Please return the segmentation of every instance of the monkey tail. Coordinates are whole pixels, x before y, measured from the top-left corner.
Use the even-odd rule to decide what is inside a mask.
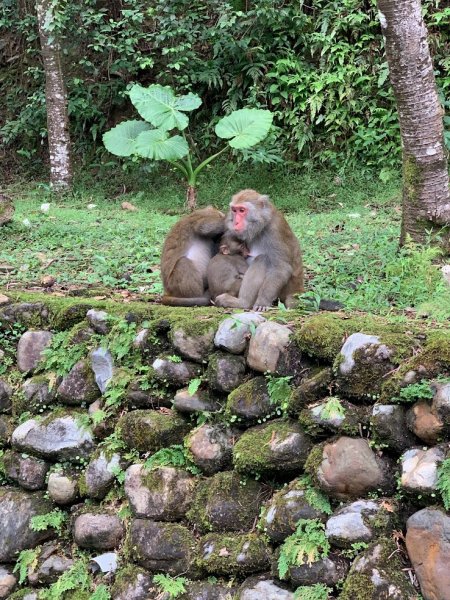
[[[160,302],[164,305],[176,307],[183,307],[206,306],[210,306],[211,302],[209,297],[195,297],[183,298],[171,296],[163,295]]]

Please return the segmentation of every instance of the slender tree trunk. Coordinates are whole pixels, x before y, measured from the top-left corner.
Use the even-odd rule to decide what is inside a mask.
[[[46,88],[45,92],[46,102],[48,138],[50,161],[50,184],[56,189],[66,189],[70,187],[72,178],[71,155],[67,99],[60,56],[60,47],[53,30],[52,23],[54,19],[54,8],[52,0],[36,0],[36,6],[42,55],[46,81]]]
[[[393,87],[397,103],[403,151],[403,217],[400,243],[403,244],[408,236],[418,243],[422,243],[429,239],[430,233],[437,236],[435,240],[448,252],[450,248],[450,200],[447,158],[443,136],[443,110],[439,101],[427,39],[427,31],[422,17],[420,0],[377,0],[380,21],[384,38],[391,83]]]

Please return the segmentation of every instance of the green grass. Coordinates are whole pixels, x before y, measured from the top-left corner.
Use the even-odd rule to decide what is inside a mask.
[[[329,171],[297,172],[287,169],[252,168],[243,170],[224,165],[212,169],[200,182],[199,205],[211,203],[225,209],[231,195],[243,187],[253,187],[270,195],[277,206],[284,211],[303,248],[308,288],[324,297],[342,301],[348,308],[380,313],[426,304],[428,312],[445,318],[450,312],[450,292],[443,284],[437,267],[432,264],[437,257],[432,249],[409,248],[398,252],[400,221],[400,181],[382,183],[375,175],[359,172],[338,175]],[[1,230],[0,265],[13,266],[14,272],[0,274],[0,285],[31,287],[38,284],[42,275],[54,275],[60,285],[96,284],[146,293],[157,293],[161,291],[158,263],[164,236],[183,212],[184,188],[170,173],[145,175],[141,172],[125,173],[116,168],[109,171],[103,170],[95,177],[88,172],[78,176],[73,193],[64,198],[57,198],[42,184],[18,183],[5,190],[15,198],[16,211],[14,221]],[[139,209],[135,212],[121,210],[122,201],[132,202]],[[51,202],[48,214],[41,213],[40,204]],[[88,204],[95,204],[96,208],[88,209]],[[29,227],[22,222],[29,219]]]

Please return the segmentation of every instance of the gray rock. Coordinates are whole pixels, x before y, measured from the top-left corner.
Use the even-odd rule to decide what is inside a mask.
[[[62,550],[56,543],[50,543],[44,545],[41,549],[36,564],[31,565],[28,569],[27,577],[30,584],[34,586],[41,585],[49,585],[53,583],[67,570],[72,567],[74,561],[70,558],[62,554]]]
[[[95,381],[101,393],[104,394],[109,383],[113,376],[114,364],[112,356],[109,350],[100,347],[94,350],[91,354],[91,365],[94,375]]]
[[[315,473],[310,473],[316,477],[320,488],[328,495],[342,501],[351,500],[366,495],[369,491],[380,490],[388,494],[393,490],[394,483],[389,463],[384,459],[379,458],[371,449],[366,439],[356,439],[343,436],[334,441],[323,446],[322,459]],[[317,452],[319,448],[315,448],[312,452]]]
[[[15,323],[19,323],[25,327],[29,328],[36,327],[40,327],[44,328],[48,325],[49,317],[49,309],[43,302],[25,303],[15,303],[8,306],[1,307],[0,317],[1,321],[12,325]]]
[[[259,313],[247,312],[249,313],[237,313],[221,322],[214,339],[215,346],[234,354],[239,354],[243,353],[253,332],[258,325],[267,320]]]
[[[406,418],[408,428],[419,438],[427,444],[434,445],[440,441],[444,433],[444,424],[437,414],[433,413],[431,406],[425,401],[419,401],[412,406],[407,412]]]
[[[236,600],[236,587],[232,587],[229,585],[220,585],[218,582],[214,583],[210,583],[207,581],[202,581],[192,582],[194,581],[186,583],[186,593],[180,596],[180,600]]]
[[[160,449],[180,442],[189,429],[189,425],[179,414],[174,411],[167,411],[163,412],[154,410],[134,410],[122,416],[118,423],[123,439],[130,448],[133,448],[141,452],[155,452]]]
[[[364,406],[358,406],[347,401],[333,397],[329,397],[320,402],[302,410],[299,415],[299,421],[306,431],[312,435],[321,435],[328,431],[350,435],[358,435],[364,426],[368,424],[368,409]]]
[[[167,573],[172,576],[181,574],[189,576],[192,572],[192,568],[197,554],[197,543],[193,534],[184,526],[174,523],[166,523],[156,522],[145,519],[134,519],[131,524],[130,537],[131,558],[139,565],[151,571]]]
[[[193,462],[206,474],[212,474],[226,468],[231,465],[232,451],[235,436],[231,429],[227,428],[222,425],[215,425],[206,423],[191,431],[186,439],[185,444],[191,455]]]
[[[264,539],[256,534],[227,534],[211,533],[200,538],[200,553],[199,564],[208,574],[223,575],[249,574],[265,570],[269,567],[271,554],[270,549]]]
[[[298,471],[302,469],[312,445],[311,440],[296,421],[278,419],[266,424],[256,426],[245,431],[233,448],[233,463],[238,472],[260,474],[288,473]]]
[[[119,571],[116,576],[111,592],[113,600],[149,600],[157,597],[158,587],[153,582],[153,576],[143,569],[134,566],[131,570],[126,567],[123,571]]]
[[[216,391],[226,393],[230,392],[237,387],[243,382],[246,368],[244,357],[221,353],[222,352],[213,354],[208,364],[207,375],[209,386]]]
[[[329,386],[330,386],[333,376],[331,368],[326,367],[318,370],[302,380],[299,386],[294,388],[288,402],[289,412],[295,415],[308,405],[318,401],[329,394]]]
[[[89,513],[84,513],[75,518],[73,529],[74,542],[80,547],[85,548],[99,550],[110,550],[116,548],[120,543],[125,533],[125,529],[121,520],[116,515]]]
[[[450,383],[446,383],[434,382],[432,385],[435,393],[432,402],[432,412],[435,413],[440,420],[443,421],[446,426],[450,425]]]
[[[257,520],[262,500],[263,489],[261,484],[254,480],[246,479],[244,483],[238,473],[231,471],[219,473],[198,483],[192,508],[187,515],[190,522],[194,524],[197,531],[205,533],[209,531],[250,531]]]
[[[239,600],[294,600],[294,593],[281,587],[280,582],[265,575],[255,577],[251,577],[245,580],[239,589]]]
[[[181,327],[173,329],[171,337],[172,343],[176,351],[189,360],[196,362],[206,362],[214,347],[213,343],[215,332],[212,328],[201,334],[191,335],[185,331]]]
[[[78,496],[78,479],[73,475],[68,475],[58,472],[52,472],[49,476],[47,487],[49,497],[58,505],[66,505],[74,503]]]
[[[11,435],[14,428],[13,422],[11,417],[3,416],[5,415],[0,415],[0,448],[8,444]]]
[[[27,410],[33,414],[36,414],[46,409],[51,408],[54,403],[56,395],[54,388],[50,381],[47,377],[39,375],[31,378],[25,381],[22,386],[22,391],[26,401]]]
[[[0,565],[0,599],[8,598],[13,591],[16,586],[18,582],[18,578],[13,574],[13,570],[6,565]]]
[[[325,533],[332,545],[345,548],[350,548],[353,543],[362,542],[370,542],[382,531],[393,525],[392,521],[395,514],[396,504],[391,500],[359,500],[348,505],[341,507],[327,520]]]
[[[415,436],[408,430],[406,420],[406,410],[403,406],[397,405],[392,405],[374,404],[372,411],[371,426],[375,433],[377,441],[384,443],[397,452],[402,452],[409,447],[413,446],[416,442]]]
[[[267,505],[262,517],[260,523],[264,531],[274,543],[281,543],[286,537],[295,531],[297,522],[301,519],[324,519],[326,514],[330,514],[331,510],[326,498],[319,491],[307,486],[301,479],[295,479],[290,484],[274,494],[271,500]],[[313,506],[313,504],[326,508],[327,512]]]
[[[50,345],[53,335],[53,334],[48,331],[26,331],[19,339],[17,351],[17,364],[20,371],[25,372],[33,372],[43,358],[43,351]]]
[[[161,407],[171,408],[173,404],[173,393],[172,393],[160,386],[152,386],[148,389],[141,389],[141,381],[135,380],[128,385],[126,393],[126,401],[129,407],[133,409],[137,408],[148,409],[157,409]]]
[[[188,388],[183,388],[185,389],[178,390],[174,396],[173,403],[174,408],[180,412],[186,413],[205,412],[216,412],[221,409],[219,402],[213,398],[206,392],[202,390],[197,390],[194,394],[189,394]]]
[[[95,571],[99,571],[102,573],[112,573],[117,570],[118,560],[118,556],[116,552],[106,552],[91,559],[91,566]]]
[[[125,483],[125,493],[129,501],[133,516],[148,518],[161,521],[172,521],[184,518],[187,511],[192,503],[193,495],[197,480],[185,471],[171,467],[161,467],[148,471],[140,464],[130,465],[126,472]]]
[[[12,447],[19,451],[31,453],[41,457],[56,460],[72,460],[80,458],[87,459],[95,447],[91,433],[78,424],[74,415],[65,415],[41,421],[35,419],[27,420],[16,428],[12,435]]]
[[[3,462],[5,470],[7,476],[25,489],[33,491],[44,488],[46,475],[49,469],[50,464],[40,459],[30,456],[23,455],[13,451],[6,451],[3,457]]]
[[[268,392],[266,379],[262,376],[255,377],[242,384],[230,393],[227,400],[226,407],[227,413],[245,421],[255,421],[263,418],[275,413],[276,409],[275,405],[271,403],[270,397]]]
[[[0,547],[0,562],[15,562],[18,553],[25,549],[33,548],[49,538],[54,537],[55,533],[51,528],[41,531],[33,531],[30,527],[30,519],[35,516],[46,514],[52,510],[52,503],[39,492],[27,492],[2,487],[0,491],[0,527],[2,543]]]
[[[1,413],[5,412],[9,412],[11,408],[12,389],[6,381],[0,379],[0,411]]]
[[[299,566],[292,566],[289,568],[288,577],[293,587],[313,585],[317,583],[321,583],[329,586],[333,586],[344,579],[349,569],[349,562],[343,557],[333,553],[328,556],[308,564],[307,563]],[[354,596],[353,600],[357,600]]]
[[[166,358],[161,357],[154,360],[152,366],[155,372],[155,376],[161,381],[177,387],[185,386],[193,379],[201,375],[201,368],[195,363],[185,361],[179,362],[174,362]]]
[[[374,543],[366,550],[356,558],[345,580],[339,600],[355,600],[355,588],[360,590],[361,582],[368,582],[364,587],[365,600],[410,600],[418,596],[403,568],[403,564],[400,560],[397,547],[392,540],[381,538],[378,542]]]
[[[67,375],[63,379],[57,390],[58,399],[65,404],[70,405],[76,405],[89,404],[95,401],[99,396],[99,391],[93,373],[87,360],[80,360],[75,364]]]
[[[84,475],[84,481],[86,489],[86,496],[99,500],[103,499],[107,494],[113,485],[115,478],[114,472],[121,467],[121,458],[119,454],[115,453],[108,457],[103,451],[100,451],[97,456],[91,458]]]
[[[379,337],[360,333],[354,333],[347,338],[336,360],[336,365],[338,369],[338,382],[343,394],[353,397],[374,396],[380,392],[382,383],[386,374],[395,367],[390,361],[393,351],[381,342]]]
[[[402,467],[401,482],[402,488],[408,491],[422,494],[426,493],[430,494],[436,491],[438,479],[438,467],[445,458],[445,450],[439,446],[425,450],[414,448],[410,449],[403,454],[400,459]]]
[[[290,336],[292,332],[287,326],[279,324],[273,321],[268,321],[259,325],[256,330],[250,341],[247,362],[250,368],[263,373],[269,372],[275,373],[281,356],[288,346]]]
[[[93,309],[87,310],[86,316],[87,320],[96,333],[100,334],[105,335],[111,330],[111,325],[108,321],[108,315],[105,311]]]
[[[409,556],[419,582],[423,597],[427,599],[450,600],[450,571],[448,567],[450,563],[450,518],[442,509],[430,508],[425,508],[413,514],[407,521],[406,546]]]

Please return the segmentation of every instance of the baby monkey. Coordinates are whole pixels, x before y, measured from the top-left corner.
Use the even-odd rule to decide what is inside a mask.
[[[245,243],[237,239],[230,233],[225,233],[222,237],[219,243],[219,252],[210,261],[207,268],[207,272],[208,286],[212,302],[220,294],[226,293],[237,298],[240,289],[243,277],[248,268],[246,259],[249,255],[248,249]]]

